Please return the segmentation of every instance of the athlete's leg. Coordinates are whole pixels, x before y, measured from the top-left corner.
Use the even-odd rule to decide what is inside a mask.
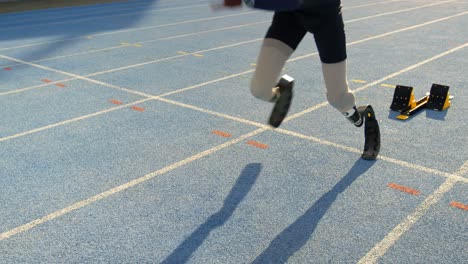
[[[341,11],[341,6],[336,5],[325,8],[321,13],[321,19],[319,28],[313,32],[322,64],[322,71],[327,93],[327,98],[331,106],[332,106],[347,117],[352,122],[359,127],[362,123],[362,120],[356,110],[355,97],[353,93],[349,88],[347,78],[346,57],[347,59],[346,48],[346,39]]]
[[[251,83],[251,92],[253,96],[265,101],[274,101],[275,99],[274,88],[278,82],[281,73],[285,63],[300,43],[307,31],[301,27],[296,21],[296,17],[294,12],[275,12],[272,23],[263,41],[257,61],[256,68]]]
[[[273,101],[274,97],[273,89],[276,85],[285,63],[294,51],[290,46],[279,40],[272,38],[265,38],[263,41],[258,58],[257,57],[256,69],[252,78],[250,87],[252,95],[259,99],[266,101]]]

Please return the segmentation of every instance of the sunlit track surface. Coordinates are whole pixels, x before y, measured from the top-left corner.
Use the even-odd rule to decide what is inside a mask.
[[[354,128],[326,102],[319,60],[312,37],[307,36],[287,64],[284,71],[296,79],[295,96],[289,116],[278,130],[265,125],[272,105],[257,100],[250,94],[249,85],[260,44],[273,14],[246,8],[213,12],[208,1],[146,0],[5,14],[0,14],[0,187],[0,241],[1,263],[134,263],[461,263],[466,259],[467,193],[467,138],[466,76],[468,37],[466,30],[468,3],[464,1],[346,1],[343,8],[348,45],[348,78],[359,104],[372,104],[379,120],[382,134],[382,151],[378,161],[371,162],[360,159],[363,141],[362,130]],[[414,86],[416,98],[424,96],[433,83],[449,85],[454,98],[449,109],[442,112],[425,110],[405,122],[396,119],[397,114],[389,110],[395,84]]]

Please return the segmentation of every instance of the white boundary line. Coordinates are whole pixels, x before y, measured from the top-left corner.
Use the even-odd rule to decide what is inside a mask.
[[[378,259],[384,255],[410,228],[424,215],[427,213],[432,206],[439,202],[443,195],[452,189],[458,180],[455,178],[448,178],[443,184],[430,195],[417,207],[413,213],[409,215],[389,233],[387,235],[384,239],[377,244],[362,258],[358,262],[358,264],[369,264],[376,263]],[[461,177],[468,173],[468,162],[465,162],[458,171],[453,174]]]
[[[272,129],[267,126],[262,124],[259,129],[255,130],[252,132],[242,135],[237,138],[199,153],[183,160],[174,163],[163,168],[121,185],[87,199],[83,200],[72,205],[20,226],[0,234],[0,241],[11,237],[12,236],[25,232],[37,226],[45,223],[76,210],[132,187],[147,181],[157,176],[168,172],[190,163],[240,142],[246,139]],[[294,132],[281,129],[280,132],[287,134],[296,136],[314,141],[318,143],[338,147],[347,151],[356,152],[357,150],[331,142],[326,141],[308,136],[303,136]],[[457,174],[449,174],[446,182],[455,182],[459,181],[468,182],[468,180]],[[205,112],[228,118],[232,120],[234,119],[227,115],[201,109],[193,106],[188,107],[192,109],[198,109]],[[246,122],[247,120],[239,118],[234,118],[238,121]],[[444,186],[444,190],[448,190],[452,187],[448,184],[450,188]],[[153,98],[148,98],[140,101],[148,101]],[[452,51],[461,49],[460,45]],[[171,100],[163,99],[159,100],[168,102]],[[249,124],[255,125],[255,122],[249,121]],[[173,104],[182,105],[184,104],[175,102]],[[119,109],[128,106],[128,105],[118,107]],[[112,109],[107,109],[108,112],[113,111]],[[429,170],[435,172],[437,170],[428,169]],[[418,166],[414,168],[420,168],[423,166]],[[467,46],[467,43],[461,46]]]

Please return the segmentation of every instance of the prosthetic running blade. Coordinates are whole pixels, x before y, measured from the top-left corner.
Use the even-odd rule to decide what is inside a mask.
[[[375,160],[379,154],[381,141],[379,125],[377,120],[373,109],[371,105],[362,106],[358,107],[358,110],[365,122],[364,127],[364,133],[365,139],[364,150],[362,156],[363,159],[368,160]]]

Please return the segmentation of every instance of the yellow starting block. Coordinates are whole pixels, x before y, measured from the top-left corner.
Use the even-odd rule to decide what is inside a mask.
[[[395,118],[402,120],[406,120],[421,110],[425,108],[432,110],[443,111],[450,107],[453,96],[450,96],[448,90],[449,90],[449,86],[442,85],[438,84],[433,84],[429,93],[425,96],[415,101],[414,96],[413,87],[409,86],[398,85],[396,86],[392,103],[390,107],[391,110],[402,113]]]

